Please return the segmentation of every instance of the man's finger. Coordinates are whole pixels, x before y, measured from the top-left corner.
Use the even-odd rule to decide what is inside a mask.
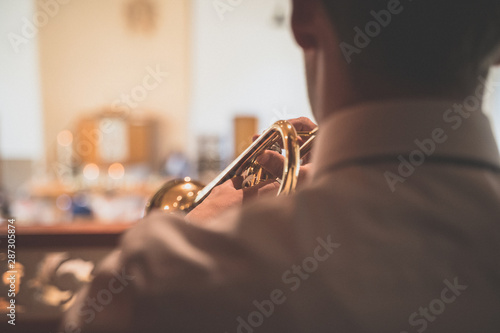
[[[294,127],[295,127],[296,131],[310,131],[316,128],[317,126],[316,124],[312,122],[309,118],[304,117],[301,117],[288,120]]]
[[[272,175],[277,178],[281,178],[283,173],[284,162],[285,158],[280,154],[274,151],[267,150],[260,154],[257,158],[257,162],[268,172]]]
[[[240,189],[242,188],[243,180],[244,180],[242,176],[237,176],[239,177],[234,177],[229,180],[230,181],[231,181],[234,188],[236,189]]]
[[[268,180],[264,182],[263,182],[251,187],[243,189],[243,200],[244,202],[250,199],[255,198],[258,196],[267,195],[276,195],[279,188],[279,184],[276,181],[272,180]]]

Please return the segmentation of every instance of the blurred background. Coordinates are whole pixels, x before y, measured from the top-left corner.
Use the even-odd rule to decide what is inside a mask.
[[[131,222],[140,217],[146,200],[166,179],[189,176],[207,182],[248,145],[252,134],[263,130],[277,120],[312,115],[307,100],[301,52],[294,42],[289,26],[291,7],[288,0],[0,0],[0,203],[3,216],[15,216],[19,225],[56,225],[76,222],[110,224]],[[487,110],[500,137],[500,89],[487,102]],[[500,82],[500,71],[495,70],[489,78]]]
[[[207,182],[248,145],[251,134],[262,131],[276,120],[311,115],[307,100],[301,53],[294,42],[289,28],[290,4],[288,0],[216,1],[190,0],[0,0],[0,170],[3,215],[15,216],[19,225],[51,225],[81,220],[103,223],[135,221],[140,216],[146,199],[168,178],[191,176]]]

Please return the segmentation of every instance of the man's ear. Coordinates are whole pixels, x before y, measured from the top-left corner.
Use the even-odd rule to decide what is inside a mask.
[[[315,48],[317,45],[317,37],[316,32],[317,27],[316,22],[318,13],[316,12],[322,9],[322,7],[319,0],[293,0],[293,11],[291,24],[294,36],[299,46],[305,49]]]

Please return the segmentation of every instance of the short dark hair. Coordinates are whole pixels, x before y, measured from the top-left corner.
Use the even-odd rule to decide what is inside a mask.
[[[362,72],[368,70],[382,73],[386,76],[391,76],[397,81],[413,80],[417,85],[429,85],[429,89],[460,86],[468,90],[475,77],[485,74],[492,62],[487,61],[499,50],[500,40],[500,0],[323,0],[334,27],[342,43],[341,46],[352,66],[354,72]],[[362,49],[357,47],[354,40],[360,31],[370,38],[370,44]]]

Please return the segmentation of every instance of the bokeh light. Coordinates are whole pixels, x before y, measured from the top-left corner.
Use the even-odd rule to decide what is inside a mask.
[[[73,142],[73,134],[68,130],[62,130],[57,136],[57,141],[59,145],[64,146],[66,147],[71,145]]]
[[[72,205],[72,201],[71,197],[66,194],[63,194],[56,198],[56,206],[61,210],[66,211],[70,209]]]
[[[84,167],[83,172],[84,177],[89,180],[94,180],[98,178],[100,173],[99,168],[96,164],[92,163],[89,163]]]
[[[113,179],[118,180],[123,178],[125,173],[124,166],[120,163],[114,163],[110,165],[108,169],[108,175]]]

